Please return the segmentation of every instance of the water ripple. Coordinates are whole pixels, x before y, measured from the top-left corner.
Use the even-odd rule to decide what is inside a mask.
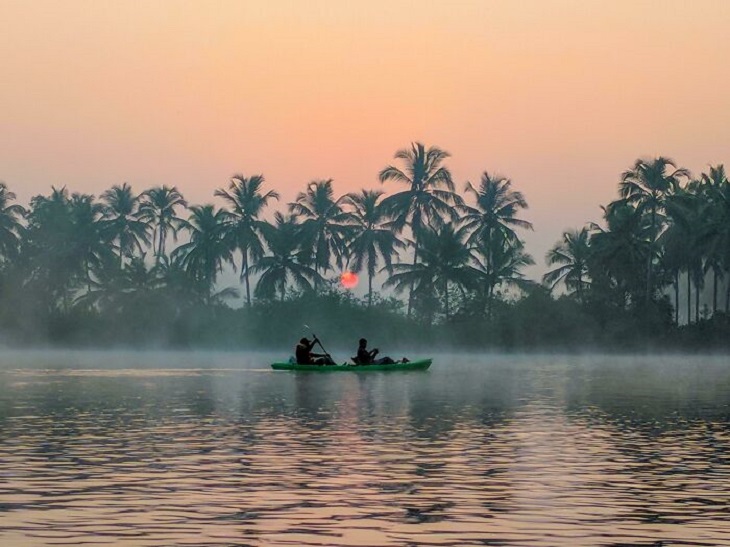
[[[709,360],[693,364],[703,371],[703,382],[688,381],[684,369],[649,362],[641,369],[652,389],[625,376],[624,362],[557,362],[555,357],[518,363],[513,359],[476,367],[471,359],[453,357],[449,368],[424,374],[328,375],[264,374],[259,370],[221,366],[211,369],[96,367],[86,370],[4,369],[0,394],[0,543],[19,546],[88,545],[158,546],[163,545],[282,545],[458,546],[473,545],[600,546],[730,545],[730,508],[726,492],[730,477],[729,374]],[[684,391],[675,385],[679,377],[688,382]]]

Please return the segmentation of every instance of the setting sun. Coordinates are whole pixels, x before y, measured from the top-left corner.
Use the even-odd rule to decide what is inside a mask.
[[[343,287],[349,289],[353,289],[358,285],[359,279],[357,274],[350,271],[348,271],[341,274],[340,278],[340,282]]]

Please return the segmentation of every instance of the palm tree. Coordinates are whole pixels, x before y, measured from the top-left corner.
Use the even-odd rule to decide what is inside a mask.
[[[16,257],[19,249],[20,239],[23,232],[23,227],[21,220],[26,212],[22,205],[10,203],[16,199],[16,195],[10,191],[5,183],[0,180],[0,261],[4,261],[11,260]]]
[[[72,227],[72,231],[70,235],[70,241],[72,248],[71,260],[83,264],[84,275],[87,289],[91,290],[91,271],[97,271],[112,261],[113,253],[111,249],[111,237],[107,234],[102,220],[103,216],[103,205],[95,201],[93,195],[73,193],[68,204]]]
[[[74,303],[86,306],[91,306],[114,313],[122,310],[126,307],[139,310],[138,304],[142,301],[136,297],[145,288],[149,294],[155,287],[156,289],[154,271],[147,268],[142,257],[132,257],[127,265],[122,264],[120,268],[103,268],[98,271],[95,279],[91,280],[89,290],[76,298]]]
[[[146,263],[144,256],[136,257],[131,258],[129,263],[125,267],[123,273],[125,284],[131,291],[145,293],[155,290],[160,286],[159,270],[155,266],[149,267]]]
[[[705,204],[697,192],[698,182],[694,180],[688,192],[685,213],[688,218],[688,228],[687,241],[691,246],[687,255],[688,280],[687,285],[689,294],[690,278],[695,290],[695,323],[699,323],[700,317],[700,297],[704,289],[707,270],[705,258],[706,253],[700,241],[700,235],[705,229],[703,225],[706,219]]]
[[[515,217],[521,209],[527,209],[528,205],[521,192],[512,190],[512,183],[510,179],[500,176],[491,176],[485,171],[482,175],[478,191],[467,181],[466,191],[474,195],[476,202],[476,207],[466,207],[463,219],[464,224],[471,231],[470,242],[481,240],[491,243],[495,241],[504,240],[511,242],[519,238],[513,228],[514,227],[532,230],[534,226],[529,222]]]
[[[730,184],[723,164],[710,168],[710,174],[701,174],[702,188],[702,194],[707,198],[707,214],[704,220],[704,230],[700,237],[703,245],[707,250],[708,261],[713,270],[713,313],[717,312],[717,290],[719,271],[724,270],[724,279],[728,281],[726,295],[725,312],[730,314]]]
[[[389,165],[378,174],[381,182],[393,181],[407,185],[409,189],[389,196],[383,200],[382,205],[386,212],[394,218],[389,225],[399,234],[407,225],[412,230],[414,251],[413,266],[418,263],[420,249],[419,238],[427,225],[438,229],[443,225],[445,219],[455,220],[456,216],[455,206],[462,206],[462,199],[456,194],[451,172],[441,164],[451,154],[437,147],[426,148],[422,143],[414,142],[410,148],[397,151],[394,157],[404,162],[404,169]],[[413,288],[409,291],[408,312],[409,316],[412,308]]]
[[[213,205],[190,207],[191,215],[185,225],[190,233],[190,241],[182,245],[175,250],[174,254],[180,257],[181,265],[201,287],[207,303],[210,303],[217,276],[222,270],[225,263],[233,263],[233,252],[231,247],[225,239],[225,235],[228,229],[228,213],[222,210],[215,210]]]
[[[482,281],[482,286],[486,288],[486,309],[487,317],[491,319],[493,315],[493,306],[495,299],[495,291],[500,285],[515,286],[521,289],[526,289],[534,284],[524,279],[523,268],[534,264],[533,257],[524,251],[524,243],[519,239],[511,242],[503,239],[501,246],[493,246],[485,249],[486,242],[480,240],[475,249],[475,255],[477,259],[477,265]],[[491,263],[487,264],[486,256],[488,256]]]
[[[380,206],[379,201],[384,192],[371,190],[363,190],[359,193],[349,193],[343,199],[343,203],[350,207],[348,222],[353,229],[348,244],[347,251],[352,260],[353,269],[358,272],[365,268],[368,274],[368,306],[372,306],[372,281],[381,259],[387,271],[391,271],[393,257],[397,255],[397,250],[405,248],[405,244],[390,230],[385,228],[384,224],[388,219],[382,206]]]
[[[578,301],[583,302],[583,291],[589,284],[587,280],[588,276],[588,266],[590,253],[589,240],[589,234],[586,228],[578,230],[571,230],[564,232],[562,240],[549,250],[547,256],[548,265],[558,265],[558,267],[546,273],[543,277],[543,281],[548,284],[552,291],[558,283],[562,281],[568,290],[575,290]]]
[[[149,226],[143,221],[138,218],[139,197],[134,195],[129,184],[125,183],[121,186],[115,185],[101,195],[104,206],[103,214],[107,228],[113,241],[117,242],[120,268],[122,267],[124,256],[132,257],[135,251],[143,252],[142,244],[149,245]]]
[[[140,196],[139,219],[153,227],[153,241],[154,247],[153,252],[158,265],[165,255],[166,240],[170,232],[176,240],[179,228],[183,225],[183,221],[176,214],[176,207],[187,207],[187,203],[176,187],[161,186],[147,190]]]
[[[607,227],[603,228],[592,222],[590,226],[592,232],[589,242],[592,251],[590,256],[589,273],[594,282],[598,279],[610,282],[611,288],[618,291],[624,308],[628,297],[635,305],[641,291],[642,278],[645,271],[643,266],[646,262],[650,247],[648,234],[651,229],[644,214],[625,200],[617,200],[602,208]]]
[[[649,214],[650,219],[649,244],[649,252],[647,257],[646,278],[646,296],[647,302],[653,298],[653,266],[656,252],[655,245],[662,229],[665,198],[679,187],[681,181],[689,176],[689,171],[683,168],[677,168],[675,164],[670,158],[659,157],[652,160],[637,159],[633,167],[623,173],[619,187],[621,197],[629,203],[636,204],[638,212]]]
[[[112,254],[110,250],[111,242],[105,235],[101,221],[102,206],[89,195],[75,194],[70,196],[65,187],[60,189],[53,188],[50,196],[34,196],[31,200],[31,207],[27,215],[28,225],[25,242],[30,270],[27,283],[45,299],[45,303],[50,309],[59,304],[66,310],[70,306],[71,294],[83,281],[90,290],[92,282],[91,272],[108,264]]]
[[[249,178],[238,174],[232,177],[228,191],[221,189],[215,191],[215,195],[221,197],[231,207],[229,222],[229,236],[242,255],[241,268],[241,281],[245,282],[247,306],[251,307],[251,295],[249,275],[250,265],[263,256],[262,226],[266,223],[258,218],[271,199],[279,200],[279,194],[272,190],[263,194],[261,188],[264,182],[264,175],[255,175]]]
[[[663,263],[676,275],[676,270],[687,272],[687,322],[691,324],[691,288],[693,283],[695,290],[695,322],[699,321],[700,305],[700,294],[704,284],[705,271],[703,258],[706,253],[701,242],[701,234],[705,232],[706,205],[698,191],[700,187],[699,181],[692,181],[686,188],[678,190],[666,200],[665,208],[668,214],[669,226],[659,239],[665,250]],[[675,289],[675,299],[677,293]]]
[[[411,287],[415,294],[435,293],[443,298],[445,318],[450,319],[451,309],[449,294],[452,286],[460,292],[463,299],[466,299],[466,291],[475,289],[478,285],[480,273],[473,265],[475,258],[466,243],[468,233],[464,228],[458,229],[451,224],[443,226],[439,231],[428,229],[422,232],[421,259],[417,264],[393,264],[394,274],[385,282],[384,287],[393,287],[398,293]]]
[[[321,277],[316,270],[303,263],[304,256],[299,248],[298,241],[300,227],[296,222],[293,216],[284,216],[279,212],[275,212],[275,225],[264,225],[263,233],[269,252],[260,258],[258,262],[250,268],[253,273],[261,273],[254,295],[264,298],[272,298],[279,292],[281,300],[285,298],[287,282],[291,278],[298,287],[303,290],[312,290],[312,284],[321,281]]]
[[[479,189],[475,189],[470,183],[466,183],[466,191],[473,194],[476,202],[476,207],[465,206],[464,224],[471,234],[467,242],[473,246],[478,246],[484,261],[485,279],[497,284],[497,278],[493,273],[495,259],[493,255],[503,253],[504,249],[520,240],[513,228],[534,229],[531,223],[516,217],[519,211],[528,207],[527,203],[521,192],[513,190],[511,179],[499,176],[491,176],[485,171],[481,177]],[[489,285],[486,292],[490,295],[487,302],[491,302],[495,285]]]
[[[498,285],[514,286],[522,290],[526,290],[530,288],[534,287],[535,283],[526,279],[522,270],[526,267],[535,264],[534,260],[530,254],[525,251],[523,241],[518,242],[502,247],[501,251],[494,255],[495,260],[494,265],[494,276],[498,281]]]
[[[160,261],[152,267],[151,272],[157,280],[159,288],[157,292],[161,303],[170,307],[175,315],[186,308],[192,307],[202,302],[211,304],[211,292],[197,276],[195,269],[184,265],[186,254],[176,250],[169,256],[163,256]]]
[[[319,287],[320,271],[327,272],[331,267],[333,257],[337,267],[342,267],[347,248],[346,242],[349,229],[347,225],[348,215],[342,210],[339,200],[335,200],[331,179],[319,181],[314,181],[309,184],[306,191],[298,194],[295,201],[289,204],[289,209],[296,221],[302,221],[299,225],[299,240],[302,248],[312,249],[311,259],[316,273],[315,290]]]
[[[33,196],[30,201],[30,207],[26,215],[27,227],[23,253],[28,262],[28,274],[25,281],[30,290],[36,295],[49,312],[60,306],[68,307],[70,300],[69,292],[80,269],[67,258],[70,253],[72,226],[69,211],[69,194],[65,187],[58,189],[53,187],[50,196],[39,195]]]
[[[668,275],[672,277],[672,282],[674,293],[674,320],[676,325],[679,325],[679,299],[680,277],[681,272],[685,269],[688,262],[688,256],[691,251],[689,248],[694,243],[687,236],[687,232],[682,222],[678,222],[679,213],[672,210],[675,208],[672,201],[668,201],[666,206],[669,214],[669,224],[667,228],[657,241],[663,249],[662,264]]]

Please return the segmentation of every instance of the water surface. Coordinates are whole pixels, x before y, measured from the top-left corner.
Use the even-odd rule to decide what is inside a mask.
[[[106,545],[133,546],[188,545],[272,545],[467,546],[471,545],[604,546],[730,545],[730,425],[730,359],[723,357],[487,356],[437,355],[429,372],[319,374],[269,371],[267,365],[276,355],[208,353],[29,353],[0,354],[0,544],[11,546]]]

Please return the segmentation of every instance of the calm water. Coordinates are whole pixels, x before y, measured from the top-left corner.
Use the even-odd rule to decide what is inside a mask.
[[[438,355],[430,372],[331,374],[272,372],[265,366],[275,355],[127,353],[0,353],[0,546],[112,545],[129,546],[192,545],[271,545],[466,546],[471,545],[606,546],[730,545],[730,357],[567,357]]]

